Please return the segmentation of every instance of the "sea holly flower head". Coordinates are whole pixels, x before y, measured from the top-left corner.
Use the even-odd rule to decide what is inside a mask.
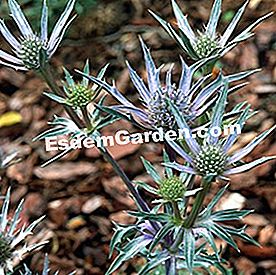
[[[198,155],[195,156],[194,163],[197,170],[201,175],[218,175],[224,172],[224,169],[226,165],[227,161],[227,156],[220,145],[211,145],[207,144],[207,145],[201,147],[200,151],[199,151]]]
[[[168,201],[175,201],[179,199],[182,199],[184,196],[186,189],[183,182],[182,181],[178,176],[173,176],[162,180],[160,184],[159,193],[162,198]]]
[[[196,71],[207,63],[216,57],[210,57],[197,62],[190,67],[181,58],[182,68],[182,73],[178,84],[172,83],[172,72],[173,66],[167,71],[165,85],[160,82],[160,73],[161,67],[157,68],[152,58],[150,51],[141,38],[141,45],[143,50],[147,74],[148,88],[142,79],[132,68],[128,62],[127,63],[131,80],[139,93],[142,107],[137,107],[133,104],[118,91],[115,84],[111,85],[101,79],[79,72],[95,83],[100,86],[119,101],[120,105],[106,107],[102,110],[113,113],[116,112],[119,116],[123,114],[130,114],[131,118],[125,115],[125,118],[135,122],[140,128],[153,129],[162,128],[166,130],[171,129],[176,125],[176,121],[168,105],[168,100],[177,107],[190,125],[199,117],[213,104],[216,99],[216,92],[223,84],[224,77],[230,82],[240,80],[254,72],[254,70],[233,75],[223,76],[220,73],[215,80],[210,81],[202,88],[203,84],[210,80],[210,75],[202,77],[193,83],[193,76]]]
[[[20,31],[21,35],[18,39],[12,34],[4,22],[4,20],[0,20],[0,31],[1,33],[9,44],[16,56],[14,56],[4,51],[0,50],[1,59],[0,60],[0,64],[2,64],[13,68],[17,70],[37,70],[42,66],[50,59],[57,49],[65,33],[75,16],[70,17],[75,4],[75,0],[69,0],[64,11],[55,26],[50,37],[48,39],[48,9],[46,0],[43,1],[41,20],[41,25],[40,34],[34,32],[32,28],[17,2],[14,0],[8,0],[8,5],[12,16],[16,24]]]
[[[204,58],[209,56],[216,50],[220,49],[220,48],[217,36],[214,40],[210,35],[203,33],[199,32],[199,35],[196,43],[194,49],[199,59]]]
[[[198,30],[194,32],[187,19],[187,15],[184,15],[180,8],[177,4],[175,0],[172,0],[172,6],[177,21],[177,25],[179,33],[167,22],[151,11],[150,12],[153,16],[162,26],[166,31],[179,45],[185,53],[189,55],[192,59],[197,60],[208,57],[215,54],[222,56],[234,47],[239,43],[250,38],[254,35],[251,31],[264,20],[274,13],[269,13],[259,18],[236,36],[231,39],[232,35],[243,15],[249,0],[246,1],[233,17],[223,34],[219,34],[217,29],[221,13],[222,0],[215,0],[211,12],[209,20],[206,26],[203,27],[203,30]]]
[[[72,76],[66,68],[64,68],[65,77],[65,81],[63,83],[63,87],[64,93],[66,97],[62,97],[52,93],[45,92],[44,94],[59,103],[64,104],[76,108],[85,108],[87,105],[95,100],[99,94],[102,88],[95,84],[91,84],[87,78],[85,77],[80,81],[75,82]],[[108,65],[105,65],[100,71],[97,76],[100,80],[103,78],[106,71]],[[85,74],[89,74],[90,72],[89,60],[87,60],[82,73]]]
[[[170,167],[166,167],[163,173],[159,174],[155,167],[149,161],[142,158],[143,164],[147,172],[154,180],[156,184],[156,187],[152,187],[146,183],[138,181],[134,183],[139,187],[144,189],[150,193],[154,195],[159,197],[161,199],[154,200],[153,203],[161,203],[181,201],[186,197],[193,196],[202,189],[198,188],[193,190],[187,190],[187,186],[190,179],[190,175],[184,172],[179,175],[174,175],[173,171]],[[164,163],[170,163],[167,153],[164,150],[163,157]]]
[[[37,249],[43,246],[45,242],[30,245],[26,243],[27,236],[31,235],[33,230],[41,221],[44,217],[38,219],[26,227],[25,225],[18,230],[18,225],[20,221],[20,215],[22,211],[23,205],[23,199],[19,204],[11,218],[8,217],[9,213],[10,197],[10,189],[8,189],[3,202],[1,210],[0,221],[0,274],[6,274],[13,271],[13,261],[16,259],[22,259],[22,256],[33,250]]]
[[[246,156],[262,141],[271,133],[275,130],[276,126],[275,126],[259,135],[243,148],[232,154],[229,154],[229,151],[239,135],[237,131],[222,139],[213,133],[212,129],[221,129],[223,120],[223,115],[227,101],[228,86],[226,83],[221,91],[219,98],[214,108],[207,138],[203,142],[202,144],[197,142],[190,133],[189,137],[184,138],[190,150],[189,154],[179,145],[174,141],[167,140],[172,148],[189,163],[189,166],[182,165],[175,163],[165,164],[165,165],[175,169],[207,178],[208,177],[224,179],[230,175],[244,172],[264,163],[276,158],[275,156],[263,157],[249,163],[244,163],[240,160]],[[191,134],[191,130],[187,123],[177,108],[171,104],[172,111],[175,115],[179,129],[188,129]],[[250,112],[250,106],[247,106],[242,112],[237,120],[237,124],[241,129],[246,121]]]

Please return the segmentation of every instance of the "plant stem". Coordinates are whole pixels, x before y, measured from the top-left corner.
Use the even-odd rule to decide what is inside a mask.
[[[117,162],[112,156],[105,148],[100,147],[97,149],[99,149],[101,153],[105,158],[112,166],[115,171],[120,177],[126,185],[133,196],[137,203],[143,211],[148,212],[150,211],[149,207],[141,197],[137,190],[134,187],[131,181],[127,176],[123,170],[121,168]]]
[[[180,244],[183,240],[184,231],[185,231],[184,227],[182,226],[174,242],[170,248],[169,250],[173,253],[177,252],[178,248]]]
[[[43,78],[46,82],[52,91],[56,94],[60,96],[65,97],[66,96],[62,89],[57,85],[56,80],[54,76],[54,74],[51,68],[47,62],[44,66],[41,66],[38,72],[41,74]],[[63,105],[68,115],[69,115],[79,128],[83,128],[83,123],[81,120],[72,108],[68,107],[70,106]]]
[[[124,172],[116,161],[108,151],[107,149],[101,147],[97,149],[99,149],[101,153],[105,158],[112,166],[115,171],[118,175],[123,181],[126,185],[130,192],[141,209],[146,212],[151,212],[146,202],[142,198],[139,193],[134,187],[131,181]],[[64,92],[60,88],[57,84],[52,70],[48,63],[45,66],[41,67],[39,71],[42,76],[48,85],[53,91],[55,93],[60,96],[65,96]],[[69,106],[64,106],[64,107],[68,114],[71,118],[76,124],[79,128],[83,128],[84,124],[74,111]],[[88,129],[92,126],[86,109],[82,107],[83,118]],[[160,228],[156,222],[151,222],[154,229],[158,231]]]
[[[208,181],[204,180],[203,180],[203,189],[197,194],[192,210],[190,214],[187,218],[184,223],[184,227],[187,228],[191,228],[193,225],[200,211],[206,195],[208,193],[211,181],[209,179]]]
[[[87,111],[86,107],[82,107],[81,109],[83,117],[84,120],[87,127],[88,133],[92,128],[92,126],[91,121],[89,117],[89,115]]]
[[[175,256],[171,256],[171,257],[168,261],[167,263],[166,261],[166,275],[176,275],[178,274],[176,266],[176,260]]]
[[[177,220],[181,220],[182,219],[181,215],[177,202],[173,201],[175,202],[172,202],[172,204],[174,212],[175,217]]]

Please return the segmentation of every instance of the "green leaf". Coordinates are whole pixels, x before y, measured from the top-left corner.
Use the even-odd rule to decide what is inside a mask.
[[[184,16],[184,15],[179,7],[176,3],[175,0],[173,0],[172,3],[173,10],[178,23],[179,28],[181,29],[183,33],[186,33],[188,38],[193,42],[196,40],[196,37],[187,19],[187,16]]]
[[[148,244],[151,241],[149,240],[144,238],[144,236],[140,236],[130,241],[123,249],[115,259],[110,266],[106,273],[106,275],[112,274],[112,273],[120,267],[123,263],[124,262],[132,258],[142,251]]]
[[[155,247],[157,245],[162,241],[163,241],[166,236],[172,231],[175,225],[171,223],[167,223],[165,226],[161,227],[161,228],[156,234],[149,248],[149,252],[153,252],[152,251]]]
[[[225,82],[224,86],[220,92],[219,98],[218,98],[217,102],[212,111],[213,112],[211,120],[211,124],[209,130],[213,128],[214,127],[221,127],[226,106],[227,102],[228,88],[228,84],[229,83]],[[218,138],[219,137],[215,137],[209,133],[208,138],[208,142],[209,144],[213,144],[217,142]]]
[[[149,175],[153,178],[156,183],[160,184],[162,180],[162,179],[157,171],[151,163],[143,158],[142,156],[141,159],[146,170]]]
[[[171,25],[164,20],[160,17],[150,10],[149,11],[149,12],[161,25],[164,29],[179,45],[185,53],[189,53],[188,49],[186,47],[181,38],[175,31],[171,26]]]
[[[68,129],[63,127],[64,126],[59,126],[61,127],[50,128],[52,129],[47,130],[39,135],[32,140],[34,141],[41,140],[49,137],[53,137],[63,135],[69,134],[71,133]]]
[[[114,250],[117,245],[122,242],[123,238],[128,234],[132,232],[136,227],[135,225],[123,225],[115,224],[116,228],[114,233],[110,242],[110,246],[109,259],[113,253]]]
[[[205,224],[206,228],[209,230],[218,237],[226,242],[235,249],[239,252],[239,249],[229,233],[221,226],[218,224],[210,222]]]
[[[225,192],[229,186],[229,184],[225,185],[223,188],[222,187],[219,191],[211,201],[208,205],[206,209],[204,210],[203,211],[200,215],[201,216],[205,215],[206,213],[211,214],[212,209],[214,208]]]
[[[160,265],[171,257],[166,250],[162,252],[158,253],[155,258],[149,260],[145,266],[139,271],[138,275],[148,275],[150,271]]]
[[[214,251],[217,258],[219,261],[219,252],[215,243],[215,241],[213,235],[207,230],[200,230],[200,233],[199,234],[204,238]]]
[[[189,229],[184,231],[184,253],[188,270],[189,270],[190,274],[192,274],[194,265],[195,249],[195,237],[193,234],[191,229]]]
[[[222,227],[230,234],[238,237],[242,239],[259,247],[261,247],[261,245],[255,240],[252,237],[245,233],[246,226],[245,226],[241,228],[235,228],[224,226]]]
[[[97,76],[98,79],[102,79],[104,76],[109,65],[110,64],[106,64],[99,72]]]
[[[242,80],[243,79],[253,74],[261,71],[261,69],[252,69],[254,70],[249,70],[233,74],[225,76],[225,78],[228,82],[229,83]]]
[[[232,209],[228,209],[226,210],[222,210],[215,212],[211,214],[211,218],[212,220],[217,222],[226,221],[236,220],[240,220],[244,217],[253,212],[252,210],[246,210]]]
[[[144,182],[140,181],[133,181],[134,184],[150,193],[156,195],[158,194],[158,190],[152,187],[148,184]]]
[[[66,68],[64,66],[63,70],[64,70],[65,77],[66,83],[67,81],[68,86],[74,86],[75,84],[75,83],[72,76]]]
[[[66,99],[57,95],[56,95],[52,93],[44,92],[43,94],[53,100],[59,103],[64,104],[68,104]]]
[[[114,109],[111,107],[102,106],[98,104],[95,106],[102,111],[107,113],[113,116],[115,116],[119,119],[123,119],[130,122],[132,124],[137,127],[141,128],[141,127],[133,118],[130,114],[124,114]]]
[[[70,147],[65,150],[59,153],[45,162],[41,165],[42,168],[47,166],[52,163],[60,159],[75,149]]]
[[[236,38],[229,43],[238,43],[245,40],[254,35],[254,34],[250,32],[259,24],[266,19],[274,14],[274,12],[271,12],[265,15],[260,18],[259,18],[253,23],[249,26],[236,37],[234,37]]]
[[[163,222],[169,222],[171,220],[171,216],[167,214],[163,213],[149,213],[141,211],[139,212],[132,211],[128,211],[128,214],[135,217],[140,218],[142,218],[142,220],[147,220]]]
[[[168,178],[173,176],[173,170],[170,168],[166,166],[165,167],[165,171],[166,175]],[[169,156],[168,155],[165,149],[163,151],[163,157],[164,163],[166,163],[170,162]]]
[[[221,13],[221,5],[222,0],[215,0],[215,1],[212,8],[210,16],[209,21],[206,28],[206,33],[207,33],[213,38],[215,38],[216,34],[216,31],[218,23]]]
[[[84,74],[87,74],[87,76],[90,72],[89,59],[87,59],[83,70]],[[86,87],[88,87],[89,83],[89,79],[83,76],[82,82],[82,86],[83,85]]]
[[[198,56],[194,49],[194,48],[190,40],[187,36],[185,32],[184,32],[180,29],[179,28],[180,36],[184,44],[186,49],[187,49],[189,54],[192,59],[197,60],[198,60]]]
[[[234,16],[232,20],[228,26],[226,30],[222,36],[220,42],[222,46],[225,46],[226,44],[233,32],[241,18],[249,1],[250,0],[247,0],[244,4],[238,11]]]

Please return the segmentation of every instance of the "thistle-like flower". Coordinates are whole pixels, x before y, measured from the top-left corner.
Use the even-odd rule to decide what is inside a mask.
[[[195,195],[202,188],[198,188],[193,190],[187,190],[188,185],[190,177],[190,175],[184,172],[179,175],[173,175],[173,171],[170,167],[166,167],[163,175],[160,175],[153,165],[148,161],[143,158],[142,159],[145,168],[147,172],[154,180],[157,186],[157,188],[150,186],[143,182],[135,182],[139,187],[143,188],[150,193],[158,197],[161,198],[153,201],[155,203],[161,203],[181,201],[186,197]],[[163,158],[165,163],[169,163],[169,157],[164,150]]]
[[[172,0],[172,6],[177,22],[179,32],[178,34],[170,24],[151,11],[150,12],[153,16],[162,26],[166,31],[179,45],[185,53],[189,55],[192,59],[197,60],[208,57],[215,54],[222,56],[234,47],[239,43],[250,38],[254,35],[251,31],[264,20],[274,13],[269,13],[258,19],[231,40],[230,39],[244,12],[249,1],[247,0],[234,16],[223,34],[221,35],[217,32],[217,28],[221,13],[222,0],[215,0],[211,12],[207,26],[196,34],[188,23],[187,16],[183,14],[175,0]]]
[[[13,271],[13,261],[17,259],[22,259],[22,256],[31,251],[41,247],[46,243],[46,242],[29,245],[25,242],[26,237],[32,234],[33,229],[35,228],[44,217],[38,219],[32,223],[27,227],[24,226],[20,229],[18,229],[18,225],[20,221],[20,215],[22,211],[23,204],[23,200],[20,202],[11,219],[8,218],[9,211],[10,197],[10,188],[6,195],[2,206],[0,220],[0,274],[3,275]],[[23,242],[24,246],[21,246]]]
[[[8,0],[9,9],[14,20],[21,33],[21,37],[17,38],[11,33],[5,24],[4,20],[0,20],[0,31],[11,47],[16,56],[14,56],[0,49],[0,64],[2,64],[13,68],[17,70],[31,70],[29,69],[37,70],[42,66],[50,59],[57,49],[63,37],[71,22],[74,20],[75,16],[73,16],[69,19],[74,7],[75,0],[69,0],[65,9],[55,26],[49,39],[48,36],[48,9],[46,0],[43,1],[40,35],[34,32],[28,21],[22,11],[18,3],[14,0]]]
[[[274,160],[276,156],[263,157],[249,163],[245,163],[240,161],[246,156],[276,128],[276,125],[259,135],[243,148],[232,154],[229,154],[229,151],[236,140],[238,136],[238,132],[231,133],[228,137],[221,139],[211,130],[221,128],[222,126],[223,113],[225,109],[227,97],[227,85],[225,85],[213,110],[213,114],[209,129],[207,138],[202,143],[198,143],[196,139],[192,137],[191,130],[184,118],[176,107],[171,104],[172,110],[176,118],[179,129],[188,129],[190,133],[189,137],[186,137],[185,140],[192,154],[187,153],[183,148],[173,141],[167,141],[175,151],[186,160],[189,166],[182,165],[175,163],[165,164],[165,165],[180,171],[184,171],[191,174],[200,175],[203,177],[209,177],[223,179],[227,179],[227,176],[247,171],[270,160]],[[247,106],[238,118],[237,123],[241,130],[249,114],[250,106]]]
[[[52,93],[44,93],[45,95],[58,102],[62,104],[65,104],[76,108],[80,108],[85,107],[96,99],[100,92],[102,88],[96,84],[92,85],[86,77],[83,77],[82,81],[76,82],[74,81],[73,77],[66,68],[64,68],[65,80],[63,84],[63,88],[66,98],[64,98]],[[102,79],[107,69],[108,65],[107,65],[101,69],[96,78]],[[83,70],[83,74],[90,74],[89,61],[87,60]]]
[[[172,83],[172,66],[167,73],[165,85],[161,85],[160,74],[161,67],[157,69],[152,58],[149,50],[141,39],[141,45],[143,50],[147,73],[148,88],[142,79],[131,67],[127,61],[130,77],[140,96],[141,103],[145,108],[140,108],[135,106],[118,91],[115,85],[111,86],[106,82],[100,79],[79,72],[104,89],[118,100],[121,105],[104,108],[107,112],[110,110],[118,112],[121,114],[129,113],[134,116],[134,120],[140,127],[148,129],[154,129],[158,128],[171,129],[175,126],[175,119],[171,111],[167,102],[168,100],[176,106],[189,124],[190,124],[203,114],[216,100],[216,92],[222,85],[224,77],[230,82],[239,80],[254,72],[253,70],[230,76],[222,76],[221,74],[202,89],[202,85],[211,75],[200,78],[197,82],[193,83],[193,76],[195,72],[209,61],[216,57],[210,57],[197,62],[189,67],[182,58],[182,74],[178,85]]]

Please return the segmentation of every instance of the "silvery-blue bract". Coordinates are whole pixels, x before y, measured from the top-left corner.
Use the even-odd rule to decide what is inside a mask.
[[[51,36],[48,38],[48,9],[46,0],[44,0],[42,9],[40,33],[39,35],[35,32],[33,30],[27,19],[23,13],[18,3],[14,0],[7,0],[12,17],[20,31],[21,36],[17,38],[10,31],[2,19],[0,21],[0,31],[13,50],[15,56],[8,53],[0,49],[0,64],[2,64],[13,68],[17,70],[39,69],[42,65],[50,59],[57,49],[63,37],[71,22],[74,20],[75,16],[70,17],[75,4],[75,0],[69,0],[62,14],[53,29]]]
[[[216,79],[212,80],[211,75],[204,76],[200,78],[195,82],[193,80],[194,73],[207,63],[215,58],[214,56],[201,60],[189,67],[181,57],[182,71],[178,85],[172,82],[172,72],[173,66],[167,71],[165,84],[163,85],[160,79],[160,71],[162,67],[157,68],[148,49],[141,38],[141,45],[143,50],[147,74],[148,88],[145,84],[142,78],[132,68],[127,61],[130,77],[139,94],[142,107],[137,107],[132,103],[118,91],[114,83],[110,85],[105,81],[95,77],[87,75],[89,79],[100,86],[119,101],[121,105],[113,106],[106,108],[120,113],[129,113],[133,116],[136,123],[142,128],[151,129],[164,128],[165,130],[172,129],[175,125],[175,119],[171,111],[167,102],[168,100],[177,107],[188,123],[191,124],[207,110],[217,100],[217,91],[223,84],[224,78],[230,83],[244,78],[259,70],[252,70],[232,75],[224,76],[220,73]],[[229,89],[230,93],[239,86]]]
[[[184,171],[188,173],[205,177],[211,176],[215,178],[225,179],[229,175],[235,174],[247,171],[268,161],[275,159],[275,156],[263,157],[249,163],[244,163],[240,161],[246,156],[276,128],[276,125],[259,135],[243,148],[232,154],[228,153],[238,137],[239,132],[235,131],[225,138],[221,139],[217,136],[211,135],[211,129],[222,128],[223,116],[226,104],[228,91],[227,85],[225,85],[215,106],[213,109],[211,121],[208,134],[204,141],[200,143],[193,137],[188,124],[177,107],[171,104],[171,107],[176,119],[179,129],[189,129],[190,132],[189,137],[185,137],[185,141],[188,146],[191,153],[189,153],[174,141],[168,140],[168,142],[173,149],[187,162],[188,166],[177,164],[178,163],[164,164],[179,171]],[[249,105],[243,110],[236,123],[242,128],[244,125],[249,113]]]
[[[206,26],[203,26],[202,30],[198,30],[196,34],[187,20],[187,15],[184,15],[175,0],[172,0],[172,6],[177,21],[178,31],[178,34],[170,24],[151,11],[150,12],[172,38],[178,43],[182,50],[194,60],[199,60],[215,54],[222,56],[234,47],[239,43],[248,39],[254,35],[251,31],[264,20],[274,13],[269,13],[256,20],[236,36],[232,38],[231,37],[239,22],[245,10],[249,0],[246,1],[236,13],[227,27],[223,34],[219,34],[217,30],[221,13],[222,0],[215,0],[211,12],[209,20]]]
[[[14,268],[13,263],[14,259],[21,260],[23,256],[29,252],[39,248],[43,246],[46,242],[31,244],[26,244],[26,238],[31,235],[33,230],[41,221],[44,217],[39,218],[26,227],[26,225],[24,225],[19,228],[18,227],[20,220],[20,216],[22,212],[24,200],[21,200],[14,213],[10,218],[9,213],[10,199],[11,193],[9,188],[3,202],[0,215],[0,275],[4,275],[8,272],[12,272]]]

